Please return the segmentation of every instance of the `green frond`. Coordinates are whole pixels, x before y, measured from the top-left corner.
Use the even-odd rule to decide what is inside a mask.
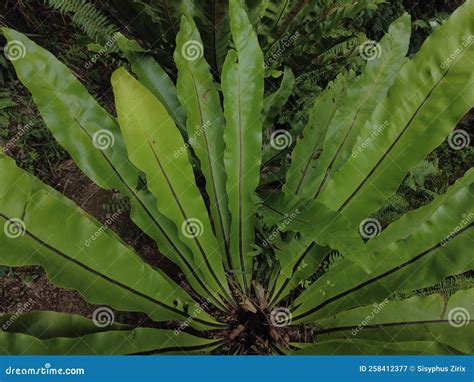
[[[438,163],[437,160],[432,162],[425,160],[421,162],[421,163],[411,170],[405,182],[406,185],[413,190],[424,189],[426,180],[428,177],[436,175],[439,173]]]
[[[51,7],[57,10],[63,14],[71,17],[72,22],[93,40],[106,45],[112,39],[114,34],[118,31],[117,27],[112,24],[104,14],[100,11],[91,3],[86,0],[46,0],[46,3]]]
[[[0,129],[1,127],[5,128],[9,125],[10,117],[10,109],[18,105],[17,104],[13,99],[12,96],[11,91],[7,90],[1,90],[0,93]]]

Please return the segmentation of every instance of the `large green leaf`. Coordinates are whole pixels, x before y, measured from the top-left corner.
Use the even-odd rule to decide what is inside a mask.
[[[138,328],[128,331],[112,331],[87,335],[77,338],[70,338],[58,337],[45,340],[40,340],[29,335],[4,332],[0,332],[0,354],[5,355],[133,355],[182,354],[187,355],[208,353],[215,349],[221,343],[214,340],[203,339],[186,333],[180,333],[177,337],[173,331],[147,328]]]
[[[278,228],[279,232],[291,232],[298,233],[300,237],[291,241],[289,247],[277,255],[282,267],[282,273],[289,278],[292,274],[292,269],[298,261],[302,251],[314,242],[323,247],[327,246],[338,251],[350,260],[359,265],[363,269],[369,270],[370,259],[369,254],[360,236],[355,231],[348,220],[341,214],[331,210],[319,203],[312,201],[273,201],[267,200],[264,205],[269,209],[268,213],[273,215],[273,221],[267,216],[267,221]],[[276,208],[270,205],[275,204]]]
[[[40,265],[45,268],[50,280],[60,287],[77,289],[88,302],[96,304],[107,304],[118,310],[144,312],[157,321],[172,319],[187,319],[192,312],[196,312],[196,318],[193,322],[199,327],[219,327],[215,320],[201,309],[193,308],[197,305],[181,287],[177,285],[162,272],[148,265],[130,248],[123,243],[116,235],[89,216],[72,202],[17,167],[12,159],[3,156],[0,160],[0,224],[3,228],[0,232],[0,264],[10,266]]]
[[[230,255],[228,247],[229,239],[230,219],[227,196],[225,188],[226,178],[223,159],[224,149],[223,135],[225,122],[219,96],[210,73],[209,67],[202,54],[203,45],[198,31],[192,19],[183,15],[180,32],[177,37],[177,48],[174,55],[176,64],[178,68],[178,95],[187,112],[187,129],[190,144],[200,162],[200,168],[206,180],[206,188],[210,201],[210,207],[214,230],[219,240],[221,253]],[[183,150],[179,155],[187,156],[187,150]]]
[[[88,319],[82,316],[50,311],[34,311],[26,313],[12,313],[0,315],[0,327],[6,332],[27,334],[42,340],[57,337],[79,337],[88,334],[96,333],[113,330],[131,330],[130,326],[113,322],[112,317],[104,310],[107,315],[104,315],[105,319],[98,321],[99,325],[95,324],[94,321]]]
[[[439,195],[430,203],[415,210],[410,211],[404,215],[399,219],[390,225],[378,235],[368,241],[367,245],[369,250],[373,252],[379,252],[386,248],[396,241],[402,240],[413,234],[423,226],[429,219],[433,219],[434,215],[444,213],[445,206],[445,202],[450,199],[462,197],[466,191],[474,184],[474,169],[469,169],[463,177],[457,180],[455,184],[450,187],[444,194]],[[473,217],[466,213],[464,217],[461,215],[460,223],[465,219],[471,220]],[[468,208],[466,204],[466,212]]]
[[[468,1],[453,13],[449,20],[429,37],[417,55],[403,67],[388,94],[380,103],[362,130],[355,147],[360,149],[347,162],[327,185],[318,199],[332,209],[343,211],[346,216],[358,223],[380,207],[390,195],[394,193],[407,171],[423,160],[427,154],[440,144],[463,116],[474,104],[474,95],[472,63],[474,59],[474,46],[467,36],[474,35],[474,25],[472,21],[474,14],[474,1]],[[374,126],[388,125],[376,134]]]
[[[286,296],[302,279],[308,273],[299,271],[309,264],[303,264],[302,259],[310,257],[309,261],[316,263],[309,266],[314,270],[331,250],[337,250],[349,260],[357,265],[360,272],[364,273],[370,271],[371,261],[370,256],[365,245],[359,235],[353,228],[348,220],[340,213],[332,211],[323,205],[313,201],[284,200],[280,197],[273,197],[265,201],[261,210],[264,211],[264,220],[275,233],[291,232],[299,234],[286,242],[274,243],[277,258],[281,266],[273,288],[274,295],[272,299],[274,304]]]
[[[231,29],[235,50],[230,50],[224,64],[222,76],[222,87],[224,95],[224,110],[226,121],[226,128],[224,132],[224,139],[226,147],[224,155],[224,163],[227,175],[226,189],[229,199],[229,209],[232,217],[230,241],[232,268],[239,282],[246,292],[249,288],[252,268],[252,248],[255,238],[255,207],[253,201],[254,192],[259,182],[262,147],[262,127],[261,114],[263,103],[263,80],[264,76],[263,55],[258,44],[257,38],[246,13],[241,7],[238,0],[230,0],[230,17]]]
[[[471,171],[459,185],[454,185],[455,192],[448,191],[449,197],[434,201],[436,208],[428,206],[422,208],[431,212],[418,221],[417,229],[406,237],[400,237],[374,253],[372,260],[372,272],[368,275],[362,274],[359,269],[345,261],[338,264],[329,272],[316,281],[313,285],[300,295],[296,301],[297,309],[294,316],[295,322],[310,322],[316,319],[323,318],[354,307],[380,301],[400,289],[409,290],[429,287],[449,276],[463,273],[472,269],[474,265],[470,245],[473,239],[473,231],[474,201],[472,197],[474,190]],[[392,232],[389,225],[387,232]]]
[[[66,149],[83,172],[93,181],[101,187],[107,189],[118,189],[124,196],[128,196],[132,207],[131,218],[143,231],[158,243],[160,251],[180,266],[193,288],[203,296],[209,296],[215,305],[222,305],[195,271],[192,256],[189,250],[179,239],[172,222],[157,212],[154,196],[147,191],[138,189],[139,172],[128,160],[126,148],[118,126],[114,118],[101,107],[64,64],[60,62],[50,53],[39,46],[22,34],[3,27],[2,32],[9,41],[20,41],[25,47],[25,57],[12,62],[19,78],[28,88],[48,128],[59,143]],[[154,83],[161,78],[156,68],[147,69],[149,64],[152,68],[155,63],[145,60],[140,64],[145,74]],[[165,78],[165,86],[161,86],[160,91],[167,94],[172,99],[172,89],[165,91],[170,85]]]
[[[176,87],[171,79],[161,66],[151,56],[145,55],[131,54],[130,52],[129,57],[132,70],[142,84],[155,95],[167,110],[169,115],[173,116],[174,120],[184,137],[186,136],[186,114],[178,99]]]
[[[408,243],[396,250],[406,251],[409,256],[404,255],[397,259],[395,254],[400,252],[390,252],[375,257],[381,262],[370,277],[363,277],[359,271],[345,263],[338,264],[332,268],[330,272],[319,279],[298,298],[296,302],[298,308],[295,314],[295,321],[309,322],[315,319],[332,315],[346,309],[361,305],[379,301],[394,293],[399,289],[410,290],[425,288],[437,283],[449,276],[463,273],[473,268],[473,262],[468,248],[473,236],[472,226],[457,235],[444,246],[438,245],[418,251],[408,250]],[[414,248],[416,243],[414,239],[411,243]]]
[[[24,35],[8,28],[2,28],[2,32],[8,41],[18,41],[25,46],[25,56],[21,59],[12,61],[19,78],[30,91],[37,106],[47,126],[61,145],[67,148],[72,157],[79,167],[100,187],[120,189],[124,188],[123,182],[130,185],[135,185],[138,181],[138,171],[134,168],[123,154],[125,148],[117,125],[113,117],[90,96],[86,89],[75,77],[68,68],[56,59],[52,54],[40,47]],[[117,169],[114,174],[104,157]],[[70,144],[71,134],[76,142],[74,145]],[[96,149],[93,145],[94,141],[103,150]],[[121,183],[118,179],[119,175],[124,179]]]
[[[474,104],[473,86],[468,85],[474,77],[469,63],[473,61],[474,47],[462,37],[473,34],[474,27],[470,21],[474,10],[474,3],[470,1],[454,13],[449,21],[429,37],[419,53],[401,69],[393,86],[374,112],[363,128],[355,145],[355,153],[328,184],[317,200],[331,208],[340,211],[357,225],[385,202],[388,196],[394,193],[407,171],[425,158],[427,154],[440,144],[459,120]],[[447,51],[454,55],[456,59],[451,59]],[[381,130],[378,126],[388,126]],[[445,62],[449,59],[449,65]]]
[[[474,347],[471,339],[474,332],[474,327],[469,322],[474,313],[474,308],[471,303],[474,296],[474,289],[457,292],[446,301],[446,297],[438,294],[424,297],[414,297],[401,301],[383,301],[378,304],[360,307],[343,312],[333,317],[317,321],[317,327],[315,335],[318,342],[340,339],[355,347],[354,351],[360,345],[359,341],[376,341],[377,346],[371,352],[387,354],[395,345],[401,351],[407,341],[406,351],[410,353],[414,352],[420,354],[444,354],[457,353],[472,354]],[[410,342],[417,342],[419,346],[414,349],[410,347]],[[307,350],[311,351],[312,345]],[[364,349],[363,345],[360,350]]]
[[[462,354],[447,346],[435,341],[407,341],[396,343],[389,343],[382,341],[353,339],[349,340],[345,339],[322,341],[314,344],[302,347],[301,350],[294,351],[292,354],[299,355],[404,355],[445,355]]]
[[[295,262],[292,271],[291,276],[288,276],[284,273],[280,271],[280,268],[276,268],[274,274],[274,278],[269,289],[271,298],[269,298],[272,306],[278,303],[290,294],[290,292],[299,286],[305,286],[306,281],[312,277],[318,269],[322,266],[325,259],[332,253],[335,253],[329,248],[320,246],[315,244],[307,247],[307,251],[302,253],[301,252],[297,262]],[[292,258],[296,254],[289,251],[295,251],[295,247],[297,244],[292,239],[287,245],[287,253],[289,253]],[[279,249],[278,253],[285,253],[285,247],[281,246]]]
[[[327,182],[348,159],[352,153],[352,149],[362,127],[369,118],[375,108],[386,95],[389,89],[394,83],[396,76],[406,59],[410,40],[411,22],[410,17],[405,14],[391,25],[388,32],[376,47],[365,68],[363,74],[354,81],[345,96],[342,106],[338,108],[329,124],[321,155],[316,164],[316,173],[306,181],[306,189],[301,193],[308,197],[317,197],[324,188]],[[313,175],[303,172],[302,176],[307,175]],[[312,153],[310,160],[316,153]]]
[[[5,329],[0,332],[0,354],[5,355],[88,355],[159,354],[199,354],[208,353],[214,349],[220,344],[220,340],[211,340],[197,337],[184,332],[149,328],[125,328],[118,330],[112,327],[104,328],[99,328],[91,321],[79,316],[62,314],[51,312],[36,312],[23,315],[16,315],[14,321],[16,325],[4,325]],[[20,323],[31,326],[31,331],[19,328]],[[48,333],[37,333],[40,327]],[[53,333],[48,325],[53,327],[57,332]],[[32,318],[37,319],[41,322],[31,322]],[[47,318],[55,320],[46,322]],[[57,318],[61,322],[55,322]],[[4,317],[0,317],[1,322]]]
[[[345,97],[349,87],[353,82],[353,72],[342,74],[333,82],[329,84],[328,88],[317,98],[313,107],[311,110],[309,123],[306,125],[297,141],[292,153],[292,161],[286,177],[286,182],[283,188],[285,194],[297,196],[301,198],[308,198],[312,196],[313,185],[319,169],[318,162],[322,149],[322,147],[329,125],[333,122],[334,116],[341,106]]]
[[[157,207],[160,213],[170,219],[176,226],[178,236],[192,251],[195,265],[212,290],[222,294],[228,301],[232,301],[223,265],[223,256],[220,252],[218,242],[214,235],[204,201],[196,184],[192,168],[187,155],[174,155],[186,148],[184,141],[172,119],[162,104],[140,83],[123,69],[119,69],[112,75],[112,81],[120,125],[127,147],[130,160],[146,174],[148,188],[157,198]]]

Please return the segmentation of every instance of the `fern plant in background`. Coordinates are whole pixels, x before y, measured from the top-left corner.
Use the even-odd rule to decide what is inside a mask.
[[[118,31],[115,26],[111,23],[105,15],[101,12],[91,3],[86,0],[46,0],[46,3],[51,7],[66,15],[71,16],[72,23],[81,29],[94,41],[96,41],[101,44],[106,44],[113,36]]]
[[[286,2],[276,1],[262,2],[264,8],[260,10],[261,18],[258,29],[267,65],[271,67],[278,67],[279,63],[289,64],[296,73],[306,72],[310,69],[326,68],[338,64],[350,57],[350,53],[358,50],[359,45],[366,39],[362,33],[354,29],[349,21],[357,16],[363,11],[373,9],[382,1],[374,0],[355,1],[351,0],[320,0],[311,2],[291,1]]]
[[[290,90],[285,97],[292,95],[292,103],[296,106],[289,110],[303,108],[306,115],[317,93],[305,91],[308,86],[315,88],[325,85],[346,67],[352,66],[357,67],[361,65],[360,46],[368,40],[353,21],[357,16],[375,8],[382,0],[322,0],[305,2],[297,1],[276,1],[246,0],[244,4],[249,13],[251,22],[257,30],[260,44],[263,50],[267,76],[275,76],[275,71],[284,66],[290,67],[297,78],[297,82],[287,85]],[[131,28],[145,45],[158,52],[154,56],[164,71],[174,77],[176,72],[171,58],[176,45],[176,35],[179,28],[180,17],[188,12],[193,15],[202,37],[206,57],[216,78],[221,70],[227,50],[231,41],[228,14],[228,1],[213,1],[181,0],[172,2],[159,0],[150,2],[138,1],[121,1],[110,0],[108,9],[112,9],[121,28]],[[50,6],[72,17],[72,21],[94,40],[103,44],[120,29],[107,20],[106,16],[87,0],[46,0]],[[278,89],[278,81],[268,80],[265,87],[271,91]],[[299,113],[290,112],[289,118],[300,118]],[[129,60],[136,61],[136,55],[126,55]],[[142,49],[140,55],[145,54]]]
[[[406,14],[396,21],[379,44],[382,53],[368,63],[361,76],[352,72],[343,73],[317,99],[291,153],[291,164],[282,190],[262,184],[261,164],[270,150],[286,150],[291,140],[283,131],[262,148],[265,121],[280,96],[264,94],[264,56],[252,25],[252,13],[247,14],[240,1],[230,0],[229,18],[233,49],[225,57],[219,88],[201,49],[204,43],[190,14],[182,18],[173,59],[177,66],[177,86],[155,81],[163,78],[163,70],[151,61],[143,61],[135,66],[138,79],[121,67],[112,76],[118,121],[98,104],[71,72],[53,56],[22,34],[6,27],[1,30],[9,41],[23,44],[26,54],[13,62],[19,78],[29,89],[50,131],[88,176],[102,188],[118,190],[130,203],[130,217],[143,232],[156,241],[161,252],[181,269],[187,281],[179,285],[162,270],[150,266],[117,236],[62,195],[19,168],[10,157],[0,156],[0,264],[13,267],[36,264],[44,267],[51,281],[59,287],[77,289],[88,303],[111,306],[117,312],[144,312],[152,321],[146,327],[113,322],[114,312],[103,305],[90,321],[82,317],[43,311],[1,316],[0,352],[6,354],[160,354],[197,352],[298,354],[472,354],[472,256],[474,171],[470,170],[443,194],[424,207],[407,213],[381,232],[370,217],[397,190],[405,175],[438,146],[474,104],[473,72],[474,49],[471,45],[447,66],[441,65],[447,52],[456,51],[464,35],[473,33],[474,0],[469,0],[434,34],[411,61],[407,59],[411,19]],[[196,186],[195,170],[205,180],[203,187]]]
[[[342,71],[349,67],[357,71],[365,61],[361,51],[373,48],[373,41],[368,41],[358,23],[352,22],[358,17],[375,8],[382,0],[356,0],[278,1],[245,0],[243,4],[248,12],[250,20],[256,29],[264,55],[264,63],[266,70],[265,91],[272,103],[265,113],[265,125],[273,125],[273,129],[268,130],[266,142],[272,133],[282,127],[292,127],[291,133],[294,139],[308,121],[307,116],[315,99],[323,88]],[[184,132],[184,115],[178,110],[175,92],[163,93],[153,83],[157,81],[168,83],[166,89],[172,89],[177,75],[172,58],[176,45],[176,35],[179,28],[180,17],[184,14],[192,14],[202,38],[205,54],[214,78],[218,80],[227,50],[231,44],[228,13],[228,1],[213,1],[181,0],[172,2],[159,0],[150,2],[109,0],[107,9],[113,13],[119,26],[113,26],[102,12],[87,0],[46,0],[50,6],[72,17],[73,22],[92,38],[103,45],[105,41],[114,41],[113,49],[107,49],[108,53],[117,51],[130,62],[132,71],[140,78],[141,82],[163,102],[170,113],[175,113],[179,128]],[[118,29],[126,30],[131,28],[140,41],[128,40],[123,35],[116,39]],[[154,73],[159,73],[159,78],[148,78],[146,72],[148,66],[154,66]],[[279,159],[273,151],[264,156],[264,161]]]
[[[396,0],[380,4],[376,9],[369,10],[366,14],[364,18],[359,18],[356,21],[360,28],[366,30],[371,39],[377,39],[384,34],[385,30],[391,22],[405,12],[412,14],[413,19],[412,24],[413,28],[413,32],[411,40],[410,55],[416,53],[421,46],[423,42],[433,30],[440,26],[458,6],[462,4],[464,0],[428,0],[424,1],[402,0]]]
[[[386,201],[379,211],[374,216],[381,224],[384,227],[398,218],[406,212],[412,209],[411,203],[411,199],[415,198],[418,200],[422,200],[421,205],[425,204],[433,199],[437,195],[443,192],[443,190],[434,191],[428,188],[426,183],[428,178],[438,175],[440,171],[437,159],[433,161],[424,160],[409,172],[400,186],[398,191]]]
[[[10,115],[11,109],[17,105],[13,98],[11,90],[8,88],[7,81],[9,79],[8,66],[8,61],[3,55],[0,59],[0,83],[1,87],[0,92],[0,138],[6,138],[7,134],[8,134],[7,129],[10,119]]]
[[[8,125],[9,124],[10,116],[10,109],[16,106],[17,105],[12,98],[12,96],[11,91],[7,90],[4,90],[0,91],[0,129],[4,130]]]
[[[361,41],[365,40],[361,32],[353,29],[348,22],[363,11],[374,9],[381,0],[366,0],[362,1],[346,0],[278,1],[246,0],[242,2],[249,14],[251,22],[257,30],[260,44],[264,52],[264,59],[268,70],[278,68],[282,63],[288,65],[296,72],[300,73],[309,66],[315,68],[344,61]],[[193,14],[202,37],[207,59],[215,73],[220,73],[230,40],[230,33],[228,13],[228,1],[213,1],[181,0],[172,2],[159,0],[150,2],[140,1],[120,1],[110,0],[109,2],[118,13],[120,19],[138,30],[142,38],[152,46],[171,55],[175,47],[175,39],[179,26],[181,15],[187,12]],[[170,63],[165,56],[160,58],[162,64]]]

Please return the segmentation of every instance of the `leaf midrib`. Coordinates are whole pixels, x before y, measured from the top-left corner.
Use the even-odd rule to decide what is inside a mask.
[[[145,352],[131,353],[126,355],[147,355],[160,354],[172,352],[177,352],[182,353],[188,351],[194,351],[205,350],[209,348],[213,348],[220,345],[227,343],[227,341],[223,340],[218,340],[211,343],[199,345],[174,346],[172,346],[165,348],[159,348],[155,349]]]
[[[205,143],[207,160],[208,162],[208,167],[211,179],[211,184],[214,195],[214,198],[219,218],[218,224],[221,231],[222,236],[224,240],[224,244],[226,255],[229,261],[229,252],[228,243],[229,237],[224,227],[224,223],[223,222],[224,218],[222,208],[218,196],[216,183],[216,179],[213,166],[215,162],[212,159],[210,153],[209,142],[208,142],[206,129],[204,129],[203,134],[203,138]],[[200,97],[195,79],[194,73],[190,68],[190,73],[192,80],[194,90],[198,105],[199,116],[200,120],[200,126],[204,126],[204,122],[202,106]]]
[[[395,267],[388,270],[380,275],[366,281],[358,285],[336,295],[324,301],[317,306],[293,318],[294,322],[313,314],[328,305],[342,298],[347,296],[352,293],[364,288],[369,285],[374,283],[399,271],[415,263],[425,257],[428,256],[437,250],[442,247],[442,243],[440,242],[415,256],[411,259]],[[451,241],[452,240],[461,235],[472,227],[474,226],[474,222],[466,227],[459,231],[451,237]]]
[[[237,70],[238,78],[237,82],[238,88],[238,120],[239,142],[239,158],[238,181],[239,205],[238,230],[239,250],[239,259],[241,267],[242,272],[243,285],[245,290],[248,291],[247,278],[247,274],[245,268],[245,263],[243,251],[243,192],[242,188],[243,176],[243,137],[242,114],[241,85],[241,78],[240,65],[237,61]]]
[[[345,208],[355,196],[362,188],[369,179],[375,172],[401,139],[408,130],[411,125],[423,108],[428,102],[431,98],[434,93],[448,75],[453,67],[454,67],[464,54],[465,50],[453,63],[443,75],[436,83],[426,96],[423,101],[418,107],[406,125],[398,135],[392,143],[387,150],[385,150],[382,156],[368,174],[364,178],[358,186],[346,200],[338,209],[339,212]]]
[[[378,324],[364,325],[362,326],[363,330],[369,329],[380,329],[389,327],[404,326],[422,325],[431,324],[450,324],[450,320],[421,320],[419,321],[399,321],[389,322]],[[336,332],[353,330],[361,328],[359,324],[355,326],[345,326],[335,327],[317,330],[313,333],[316,335],[322,335]]]
[[[185,318],[188,318],[189,314],[183,311],[181,311],[141,292],[110,277],[73,258],[39,238],[27,229],[25,229],[24,233],[40,245],[57,255],[68,261],[73,263],[88,272],[116,286],[129,292],[150,302]],[[223,326],[218,324],[208,322],[199,318],[195,318],[196,321],[203,324],[219,328]],[[8,221],[12,219],[0,212],[0,217]]]
[[[317,141],[316,143],[311,150],[311,155],[307,161],[296,189],[295,194],[299,194],[301,188],[306,177],[310,165],[316,150],[320,145]],[[323,131],[327,131],[327,129],[333,118],[337,110],[337,107],[334,107],[334,109],[331,113],[331,115],[325,125],[325,130]]]
[[[187,221],[189,220],[183,206],[182,206],[170,180],[168,175],[165,170],[152,144],[149,139],[145,136],[146,141],[148,144],[159,167],[163,175],[174,200],[184,220]],[[202,245],[198,237],[195,236],[192,238],[205,262],[206,266],[214,280],[230,303],[233,301],[220,281],[211,265]]]
[[[452,65],[431,91],[424,101],[424,104],[419,107],[414,115],[402,132],[398,137],[399,139],[403,133],[406,132],[411,123],[414,119],[425,103],[428,102],[429,96],[434,92],[436,88],[442,81],[447,75],[449,71],[457,62],[462,57],[463,53]],[[360,184],[359,186],[340,208],[339,207],[338,212],[339,212],[346,207],[352,197],[362,188],[363,184]],[[303,261],[306,256],[310,251],[305,251],[302,255],[298,261]],[[375,167],[372,172],[364,179],[364,184],[366,180],[367,181],[370,176],[375,170]],[[382,157],[377,164],[378,166],[382,160],[383,161],[384,157]],[[395,144],[398,142],[394,142]]]
[[[185,256],[179,250],[166,232],[148,209],[142,200],[128,184],[110,160],[103,150],[98,150],[101,155],[105,160],[129,192],[163,235],[171,247],[176,253],[188,270],[191,273],[198,283],[214,302],[218,308],[225,311],[227,310],[218,299],[215,298],[213,294],[208,288],[204,282],[197,274]],[[92,138],[89,133],[76,118],[69,108],[65,105],[75,122],[88,137],[92,140]]]
[[[332,172],[332,168],[347,141],[348,138],[354,127],[362,109],[365,103],[376,90],[376,89],[381,88],[384,84],[377,84],[382,75],[385,71],[385,69],[389,66],[390,60],[387,60],[382,66],[377,75],[375,79],[373,80],[372,85],[367,93],[367,95],[359,105],[353,119],[351,124],[348,130],[345,134],[342,141],[338,146],[336,151],[328,166],[323,178],[314,197],[317,198],[323,189],[326,184],[329,177]]]

